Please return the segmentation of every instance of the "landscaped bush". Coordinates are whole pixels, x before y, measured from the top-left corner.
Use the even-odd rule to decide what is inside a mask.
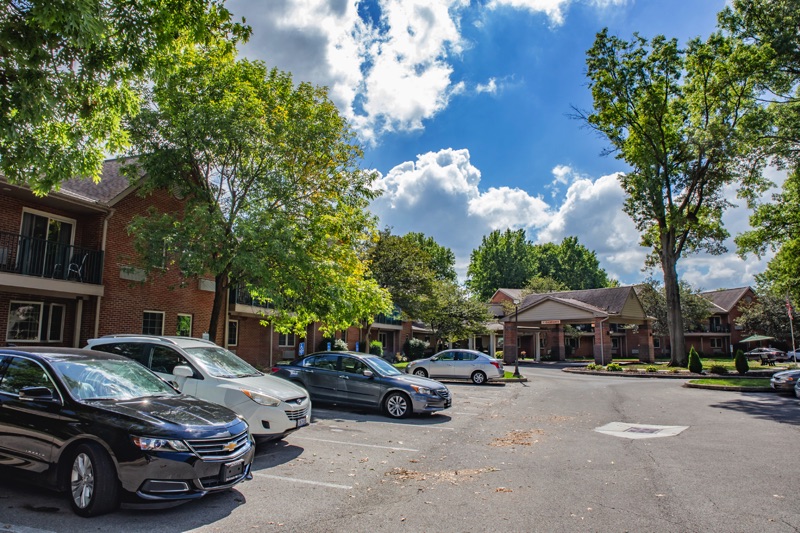
[[[383,357],[383,347],[381,342],[379,341],[371,341],[370,344],[369,353],[375,355]]]
[[[419,359],[424,357],[425,350],[426,350],[430,347],[430,343],[421,339],[411,338],[404,343],[404,350],[408,360],[411,361]]]
[[[749,370],[749,364],[745,355],[743,351],[740,349],[736,351],[734,362],[737,372],[741,375],[746,374]]]
[[[617,363],[611,363],[606,366],[606,371],[613,372],[619,372],[623,371],[623,369],[621,365]]]
[[[498,359],[503,359],[504,357],[504,352],[501,350],[497,350],[495,353],[495,358]]]
[[[658,367],[654,365],[649,365],[644,369],[649,373],[654,373],[658,372]]]
[[[595,364],[597,363],[588,363],[585,368],[588,370],[601,370],[604,368],[600,365]]]
[[[681,372],[681,368],[679,367],[671,367],[669,370],[670,373],[676,374]]]
[[[342,339],[336,339],[332,344],[332,350],[337,351],[347,351],[349,348],[347,342]]]
[[[709,372],[713,374],[724,375],[728,374],[728,370],[724,365],[716,364],[712,364],[709,368]]]
[[[694,347],[692,346],[689,353],[689,365],[688,367],[690,372],[700,374],[698,373],[702,373],[703,367],[700,357]]]

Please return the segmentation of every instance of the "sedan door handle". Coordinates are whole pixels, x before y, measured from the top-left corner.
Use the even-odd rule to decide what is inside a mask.
[[[340,379],[344,379],[349,380],[349,377],[344,375],[340,375],[339,378]]]

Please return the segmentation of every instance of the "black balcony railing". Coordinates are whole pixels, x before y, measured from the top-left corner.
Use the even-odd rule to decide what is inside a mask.
[[[375,317],[374,322],[379,324],[392,325],[400,326],[403,322],[399,316],[388,316],[384,314],[380,314]]]
[[[241,287],[231,288],[229,292],[229,303],[234,304],[253,306],[268,309],[274,309],[274,304],[264,300],[254,299],[246,289],[240,286]]]
[[[63,244],[53,241],[33,238],[7,232],[0,232],[0,271],[44,278],[64,280],[93,284],[102,284],[103,251]]]

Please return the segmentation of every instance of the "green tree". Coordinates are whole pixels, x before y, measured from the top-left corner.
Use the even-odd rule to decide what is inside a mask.
[[[765,124],[759,105],[754,96],[758,54],[735,40],[716,33],[705,41],[694,39],[681,51],[676,40],[658,36],[649,41],[636,34],[630,42],[613,36],[603,29],[588,52],[587,65],[594,106],[591,113],[578,112],[578,117],[609,139],[612,151],[632,168],[619,179],[627,197],[623,208],[642,235],[642,244],[653,249],[648,265],[660,265],[664,277],[669,335],[672,348],[671,365],[686,366],[686,350],[677,269],[678,260],[686,254],[701,251],[717,255],[724,251],[723,241],[728,235],[722,224],[722,213],[730,205],[723,195],[725,187],[741,178],[752,184],[760,180],[759,167],[741,165]]]
[[[418,318],[428,297],[432,292],[436,276],[431,257],[420,245],[416,237],[409,238],[392,235],[390,229],[387,228],[381,231],[369,254],[370,267],[375,279],[380,286],[388,291],[394,304],[408,318]]]
[[[560,244],[548,243],[536,245],[532,247],[534,274],[538,277],[550,278],[562,284],[566,290],[578,290],[609,287],[610,283],[606,271],[599,267],[599,261],[595,253],[579,243],[577,237],[571,236],[563,239]]]
[[[540,294],[552,292],[556,292],[570,290],[567,286],[560,282],[550,277],[545,277],[535,276],[529,280],[523,289],[523,295],[532,294]]]
[[[227,40],[229,45],[249,36],[249,28],[232,22],[231,15],[221,0],[185,0],[174,2],[155,0],[56,1],[48,0],[7,0],[0,12],[0,155],[0,170],[11,182],[29,185],[38,194],[44,195],[64,181],[77,176],[98,179],[106,154],[120,152],[127,147],[129,139],[123,123],[124,116],[137,111],[141,84],[149,77],[171,68],[171,58],[180,48],[214,40]]]
[[[658,337],[669,337],[669,332],[666,295],[663,284],[653,278],[649,278],[642,284],[636,287],[636,293],[642,305],[647,316],[655,318],[652,324],[653,334]],[[707,320],[711,314],[711,303],[682,279],[679,283],[681,310],[681,314],[684,319],[684,324],[687,330],[698,330]]]
[[[431,328],[434,334],[434,346],[441,340],[448,342],[453,342],[469,338],[472,335],[476,335],[485,331],[486,325],[492,318],[485,303],[470,296],[465,289],[450,281],[437,281],[433,286],[433,290],[424,309],[418,317],[422,321]]]
[[[295,84],[289,74],[267,69],[261,62],[236,61],[228,48],[188,50],[171,75],[157,81],[146,106],[131,125],[132,138],[141,155],[129,171],[137,172],[139,166],[148,173],[141,190],[146,194],[156,189],[168,189],[186,200],[183,213],[152,213],[136,218],[129,228],[144,266],[151,272],[162,271],[165,251],[169,268],[178,268],[186,276],[215,275],[216,291],[209,332],[215,336],[229,287],[244,283],[254,298],[271,303],[274,309],[268,318],[280,330],[301,333],[308,323],[320,321],[326,334],[360,323],[365,317],[390,309],[388,294],[370,277],[364,259],[367,244],[375,232],[375,220],[365,209],[375,194],[371,186],[374,175],[358,168],[361,153],[347,124],[327,96],[326,90],[306,83]]]
[[[766,291],[759,286],[758,297],[749,303],[743,302],[737,307],[741,314],[735,320],[736,325],[741,327],[746,335],[758,334],[773,337],[780,341],[791,343],[791,334],[790,323],[784,298],[772,292]]]
[[[437,243],[433,237],[427,237],[421,233],[410,232],[402,238],[415,242],[421,250],[428,254],[429,262],[429,266],[433,271],[436,279],[440,281],[449,281],[455,283],[457,282],[457,274],[455,268],[455,256],[452,250]]]
[[[528,280],[532,277],[533,269],[531,249],[533,245],[528,241],[523,229],[513,231],[508,229],[504,232],[497,230],[482,238],[481,245],[471,253],[470,263],[467,273],[467,288],[481,300],[488,300],[498,288],[523,288]]]
[[[720,14],[720,25],[758,49],[765,60],[759,75],[759,83],[765,89],[772,128],[761,139],[760,147],[764,154],[780,167],[789,171],[781,193],[773,195],[768,203],[756,203],[754,213],[750,220],[751,231],[746,232],[736,238],[739,254],[746,258],[751,253],[762,258],[768,249],[777,252],[758,281],[768,283],[777,294],[789,293],[794,301],[800,301],[800,264],[797,259],[800,248],[800,40],[796,29],[800,26],[800,4],[792,0],[736,0]]]

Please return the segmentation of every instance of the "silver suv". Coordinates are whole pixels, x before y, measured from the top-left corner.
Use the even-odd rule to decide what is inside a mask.
[[[130,335],[111,335],[88,340],[88,348],[121,355],[140,362],[167,381],[175,384],[183,392],[227,407],[239,414],[248,422],[252,435],[259,440],[279,439],[292,431],[309,424],[311,419],[311,402],[307,391],[301,387],[287,381],[261,372],[231,352],[207,340],[185,337]]]

